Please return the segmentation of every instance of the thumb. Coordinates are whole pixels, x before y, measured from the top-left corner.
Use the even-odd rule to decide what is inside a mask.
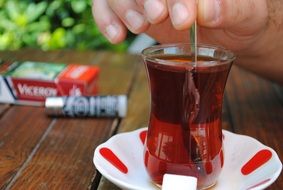
[[[266,22],[268,14],[266,0],[198,0],[198,21],[200,25],[212,28],[223,28],[234,27],[239,29],[241,28],[243,29],[247,27],[258,27],[254,25],[263,24],[260,22]]]

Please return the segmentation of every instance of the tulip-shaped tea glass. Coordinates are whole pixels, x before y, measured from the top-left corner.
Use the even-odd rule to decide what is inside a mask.
[[[213,186],[216,182],[222,168],[224,160],[223,156],[221,119],[224,90],[227,79],[232,63],[235,58],[231,51],[218,47],[213,46],[199,45],[197,49],[198,58],[197,63],[192,61],[194,57],[190,44],[172,44],[155,46],[145,49],[142,53],[146,68],[150,88],[151,104],[151,108],[147,138],[145,146],[144,159],[145,167],[153,182],[157,185],[162,185],[163,175],[167,173],[198,177],[198,189],[204,189]]]

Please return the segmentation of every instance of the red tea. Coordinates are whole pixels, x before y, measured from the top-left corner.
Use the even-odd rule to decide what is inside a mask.
[[[214,184],[220,173],[223,163],[222,136],[221,122],[223,95],[227,77],[232,64],[223,63],[206,57],[199,57],[197,67],[194,67],[190,57],[188,56],[164,56],[154,57],[145,61],[146,66],[150,83],[151,97],[151,109],[148,133],[145,149],[145,166],[152,180],[156,183],[161,185],[164,173],[194,176],[198,178],[198,187],[201,188],[210,186]]]

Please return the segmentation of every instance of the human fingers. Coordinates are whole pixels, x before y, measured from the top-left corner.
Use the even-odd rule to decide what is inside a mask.
[[[148,28],[149,24],[143,14],[143,12],[139,7],[135,1],[131,0],[107,0],[108,3],[111,8],[122,21],[127,27],[131,32],[135,33],[139,33],[143,32]]]
[[[121,21],[110,8],[105,0],[93,0],[92,13],[97,25],[106,38],[112,43],[118,43],[124,40],[127,32],[125,27]]]
[[[152,24],[157,24],[162,22],[167,18],[168,14],[168,10],[166,4],[166,0],[136,0],[138,4],[144,8],[144,11],[148,21]]]
[[[188,35],[188,31],[184,30],[176,30],[176,29],[172,27],[172,23],[169,17],[167,17],[167,19],[163,22],[158,24],[152,25],[149,28],[146,32],[146,33],[160,43],[181,43],[188,42],[189,38]]]
[[[266,0],[199,0],[198,5],[198,24],[208,27],[216,28],[239,27],[242,29],[252,27],[258,27],[256,26],[263,23],[260,22],[265,22],[268,14]]]
[[[167,0],[167,5],[169,10],[169,14],[173,25],[175,29],[180,30],[186,29],[190,27],[193,23],[196,18],[196,11],[197,7],[196,4],[196,0]]]

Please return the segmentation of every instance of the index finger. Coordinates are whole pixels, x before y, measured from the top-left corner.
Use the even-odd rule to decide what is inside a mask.
[[[168,16],[168,10],[166,4],[166,0],[136,0],[139,5],[140,3],[140,6],[143,6],[145,14],[148,20],[151,24],[157,24],[163,22]]]
[[[118,43],[122,41],[126,38],[127,31],[125,27],[121,21],[115,14],[108,5],[106,0],[93,0],[92,11],[94,19],[101,32],[106,36],[109,41],[113,43]]]
[[[169,9],[169,14],[173,25],[175,29],[179,30],[183,30],[189,28],[194,22],[196,18],[197,7],[196,4],[196,0],[167,0],[167,5]]]

